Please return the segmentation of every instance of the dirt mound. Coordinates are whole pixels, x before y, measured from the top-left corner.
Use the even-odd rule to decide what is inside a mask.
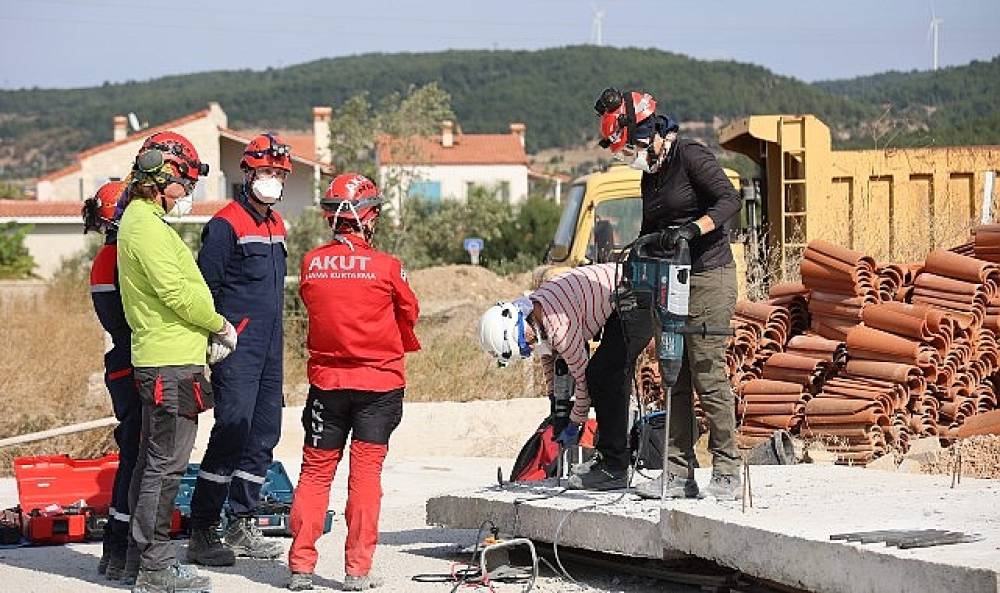
[[[523,275],[510,279],[502,277],[483,267],[468,265],[451,265],[426,268],[410,272],[409,281],[420,301],[495,301],[515,297],[528,288],[527,284],[522,285]]]
[[[932,460],[922,465],[921,469],[923,473],[950,475],[953,470],[960,446],[962,461],[962,473],[964,477],[996,479],[1000,478],[1000,436],[985,435],[972,437],[963,440],[960,445],[953,445]]]

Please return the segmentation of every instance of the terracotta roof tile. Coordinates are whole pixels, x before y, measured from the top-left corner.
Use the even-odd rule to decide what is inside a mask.
[[[439,136],[426,137],[414,136],[407,139],[409,146],[405,144],[403,139],[383,135],[378,142],[378,161],[382,164],[410,164],[447,165],[498,164],[527,165],[527,155],[519,139],[512,134],[455,134],[453,147],[443,147]]]
[[[48,217],[81,216],[82,203],[78,201],[45,201],[41,202],[36,200],[14,200],[2,199],[0,203],[0,217]]]

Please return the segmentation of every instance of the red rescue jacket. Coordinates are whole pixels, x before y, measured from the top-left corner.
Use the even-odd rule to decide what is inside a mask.
[[[420,345],[413,330],[419,313],[417,298],[407,283],[405,273],[398,259],[374,249],[352,234],[349,239],[353,247],[337,240],[309,252],[303,258],[300,276],[300,294],[307,310],[309,322],[307,345],[309,350],[308,377],[310,383],[324,390],[347,389],[382,392],[405,387],[404,353],[420,350]]]

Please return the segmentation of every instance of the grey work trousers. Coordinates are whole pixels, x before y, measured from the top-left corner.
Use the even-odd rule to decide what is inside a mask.
[[[181,381],[190,381],[194,373],[203,371],[203,367],[194,365],[135,368],[135,376],[142,405],[142,425],[140,449],[129,492],[131,514],[130,534],[138,549],[142,570],[160,570],[176,563],[176,554],[170,539],[170,530],[175,498],[187,466],[197,431],[197,416],[187,417],[178,414],[178,386]]]
[[[668,468],[671,473],[686,476],[697,467],[694,448],[699,433],[693,405],[693,392],[697,392],[701,406],[708,420],[709,432],[708,450],[713,455],[713,472],[725,475],[737,475],[739,470],[739,455],[735,438],[735,402],[728,376],[725,359],[727,336],[705,336],[687,335],[685,339],[684,355],[678,380],[671,393],[670,440],[668,451]],[[692,273],[690,287],[689,323],[695,324],[704,323],[711,328],[728,328],[735,308],[737,294],[735,264]]]

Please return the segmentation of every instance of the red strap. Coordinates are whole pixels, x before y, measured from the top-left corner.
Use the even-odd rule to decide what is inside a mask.
[[[154,402],[156,406],[162,405],[163,401],[163,392],[162,377],[158,375],[156,378],[154,385]]]
[[[132,367],[127,367],[122,369],[121,369],[108,373],[107,378],[111,381],[117,380],[132,375],[133,370]]]
[[[201,385],[197,377],[192,377],[193,385],[193,391],[197,406],[198,412],[205,410],[205,406],[203,401]]]
[[[240,322],[236,328],[236,331],[237,335],[241,334],[249,322],[250,321],[249,317],[244,317]]]

